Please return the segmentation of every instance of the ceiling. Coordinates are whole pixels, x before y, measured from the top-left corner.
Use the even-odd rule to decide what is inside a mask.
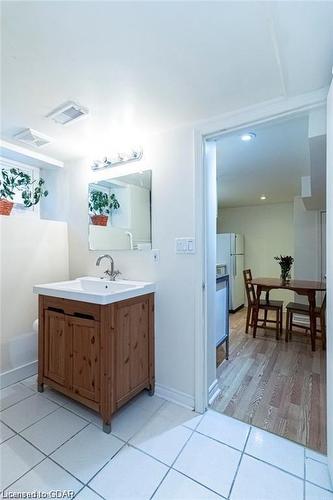
[[[123,141],[139,142],[141,135],[162,131],[183,123],[204,119],[232,110],[281,96],[293,96],[327,86],[330,81],[333,56],[333,2],[280,2],[232,1],[136,2],[69,1],[1,2],[2,73],[1,120],[2,138],[12,140],[13,134],[28,126],[54,138],[54,142],[40,150],[61,160],[92,154],[103,156]],[[69,99],[89,108],[89,117],[68,127],[55,124],[46,115]]]
[[[217,170],[218,202],[220,207],[229,207],[246,206],[271,203],[291,202],[296,195],[301,195],[301,177],[310,175],[311,160],[308,133],[308,115],[291,119],[277,120],[251,128],[256,135],[255,139],[249,142],[242,141],[241,136],[247,129],[223,136],[217,142]],[[259,199],[261,195],[266,195],[267,199],[263,201]]]

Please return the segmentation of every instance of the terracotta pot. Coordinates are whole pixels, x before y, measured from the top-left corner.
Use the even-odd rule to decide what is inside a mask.
[[[0,215],[4,215],[9,216],[12,210],[14,203],[14,202],[6,200],[7,199],[0,199]]]
[[[106,215],[95,215],[91,216],[92,225],[105,226],[106,226],[108,221],[108,216]]]

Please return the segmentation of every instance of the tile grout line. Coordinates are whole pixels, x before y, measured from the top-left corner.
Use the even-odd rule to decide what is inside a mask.
[[[228,497],[227,495],[228,500],[230,499],[232,492],[240,467],[245,451],[248,441],[252,431],[252,426],[250,426],[246,440],[239,460],[238,465],[235,472],[232,483],[230,487]]]
[[[45,418],[54,413],[60,409],[60,407],[59,407],[44,415],[43,417],[39,418],[31,424],[24,428],[17,431],[16,431],[19,435],[22,431],[23,432],[31,427],[36,424],[43,420]]]
[[[60,464],[55,461],[51,456],[52,452],[48,455],[43,452],[35,445],[26,439],[25,437],[18,434],[19,438],[20,437],[30,445],[34,447],[37,451],[43,455],[44,455],[43,459],[18,478],[12,483],[7,487],[9,487],[13,486],[17,481],[21,479],[30,472],[37,467],[43,462],[48,459],[56,465],[60,467],[62,469],[73,478],[79,482],[85,487],[85,483],[84,483],[64,467]],[[89,424],[89,423],[84,427],[86,428]],[[64,444],[71,439],[71,438],[64,443],[62,444]]]
[[[35,445],[28,440],[23,436],[18,433],[16,434],[20,437],[30,445],[34,447],[36,450],[44,455],[43,459],[23,474],[17,478],[14,482],[9,485],[6,489],[10,487],[27,474],[37,467],[44,461],[48,459],[65,471],[68,474],[83,485],[83,488],[87,484],[83,482],[72,473],[60,464],[54,460],[51,456],[55,451],[72,439],[73,436],[72,436],[58,447],[49,454],[45,454],[45,452],[43,452]],[[76,435],[87,427],[92,423],[88,422],[87,423],[84,428],[80,429],[81,430],[74,434]],[[82,487],[80,491],[83,489]]]
[[[219,493],[218,493],[210,487],[204,484],[199,482],[198,480],[193,478],[185,473],[179,470],[174,468],[170,468],[170,470],[175,472],[178,473],[183,476],[202,487],[213,493],[217,496],[224,500],[229,500],[225,496]]]
[[[152,500],[154,496],[171,470],[175,470],[177,469],[173,469],[173,466],[179,457],[186,446],[193,435],[195,431],[195,430],[201,421],[203,417],[202,415],[202,417],[195,427],[196,428],[192,429],[187,427],[185,428],[191,431],[191,432],[188,438],[170,465],[164,464],[167,465],[168,469],[166,473],[154,491],[150,498],[150,500]]]
[[[235,447],[222,441],[217,440],[217,439],[198,431],[199,430],[195,429],[194,432],[211,440],[228,447],[229,448],[235,451],[240,452],[245,455],[255,459],[256,460],[260,462],[275,468],[295,478],[302,480],[304,480],[305,479],[301,477],[272,463],[264,460],[256,456],[246,452],[244,447],[243,451],[238,448]],[[246,439],[246,444],[249,437],[251,429],[257,429],[259,428],[253,426],[249,426],[249,433]],[[295,443],[295,446],[301,446],[303,445],[299,445]],[[244,424],[247,425],[249,424]]]
[[[104,500],[106,500],[105,497],[104,497],[91,488],[87,485],[85,485],[75,496],[74,498],[78,498],[77,497],[83,490],[85,488],[89,489],[89,491],[93,493],[99,497],[100,498]]]
[[[201,432],[197,430],[195,430],[196,433],[207,438],[230,448],[235,451],[242,452],[243,448],[242,449],[236,448],[236,447],[224,442],[212,437]],[[250,428],[251,428],[249,425],[248,433],[249,435]],[[246,439],[247,441],[247,438]]]
[[[62,464],[58,463],[52,456],[54,452],[61,448],[64,445],[70,441],[75,436],[92,424],[91,422],[87,422],[87,424],[81,429],[63,443],[49,454],[45,456],[55,464],[61,468],[76,480],[78,481],[85,486],[88,484],[83,481],[76,476],[71,472],[65,468]],[[122,449],[126,443],[123,442],[125,441],[120,440],[123,444],[120,449]]]
[[[42,463],[47,457],[45,455],[41,460],[27,471],[14,480],[14,481],[7,486],[2,488],[0,492],[4,493],[18,481],[24,477],[24,476],[30,472],[36,467]]]
[[[307,480],[304,482],[307,483],[317,487],[318,488],[330,493],[333,494],[333,489],[327,489],[327,488],[320,485],[311,481]]]
[[[270,462],[268,462],[262,459],[248,453],[244,452],[244,456],[245,455],[254,459],[260,462],[275,468],[293,477],[302,481],[304,481],[304,478],[284,469]]]
[[[47,457],[51,457],[52,454],[56,452],[60,448],[67,443],[78,434],[89,426],[90,424],[88,421],[81,429],[76,432],[65,441],[61,444],[55,448],[55,449],[48,453],[43,452],[41,449],[39,449],[37,445],[34,445],[35,447],[45,454],[46,454]],[[25,436],[20,436],[26,439],[29,443],[34,444],[28,440],[30,439],[23,437]]]
[[[153,493],[149,498],[149,500],[153,500],[153,498],[162,484],[169,474],[172,469],[169,467],[166,473],[163,477],[161,481],[160,481],[158,485],[155,489]]]
[[[24,397],[18,401],[15,401],[17,402],[11,404],[5,408],[1,408],[0,413],[0,414],[11,408],[16,405],[36,395],[36,394],[34,391],[33,393],[29,395]]]
[[[325,465],[327,465],[327,462],[319,460],[315,458],[305,456],[305,459],[309,460]]]
[[[86,486],[84,486],[86,485],[82,486],[82,488],[75,494],[73,498],[76,499],[74,498],[78,498],[77,497],[83,490]]]
[[[121,452],[119,451],[123,450],[126,446],[127,445],[128,447],[128,443],[124,443],[122,447],[103,465],[88,481],[86,484],[91,490],[95,492],[95,491],[90,484],[101,471]],[[106,498],[104,497],[102,496],[102,498]],[[99,493],[98,494],[101,496]],[[97,494],[97,491],[96,492]]]
[[[86,484],[91,490],[95,492],[95,490],[89,485],[92,481],[120,452],[120,451],[124,449],[126,445],[130,447],[135,448],[135,447],[129,444],[129,441],[138,433],[143,429],[141,428],[131,436],[129,438],[127,441],[125,441],[117,436],[111,432],[112,435],[118,439],[119,439],[124,443],[122,447],[99,469],[89,480]],[[146,423],[145,422],[144,426],[148,424],[151,420],[158,412],[167,402],[167,400],[163,400],[163,402],[160,407],[153,411]],[[151,458],[157,459],[147,454]],[[103,498],[104,498],[99,493],[97,494]],[[92,424],[98,426],[93,422],[91,422]],[[111,429],[112,427],[112,419],[111,421]],[[162,461],[161,464],[165,465]],[[162,399],[164,398],[159,398]]]

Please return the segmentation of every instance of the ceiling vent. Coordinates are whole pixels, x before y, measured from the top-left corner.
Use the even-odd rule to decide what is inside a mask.
[[[64,125],[69,125],[75,122],[84,117],[88,115],[88,109],[84,108],[73,102],[68,102],[48,115],[48,116],[57,123]]]
[[[14,138],[15,139],[28,145],[33,146],[40,148],[52,142],[51,138],[45,135],[30,128],[27,128],[13,136]]]

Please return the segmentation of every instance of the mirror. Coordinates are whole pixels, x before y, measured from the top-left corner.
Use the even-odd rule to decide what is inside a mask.
[[[151,249],[151,170],[122,176],[89,184],[88,201],[89,229],[89,250],[142,250]]]

